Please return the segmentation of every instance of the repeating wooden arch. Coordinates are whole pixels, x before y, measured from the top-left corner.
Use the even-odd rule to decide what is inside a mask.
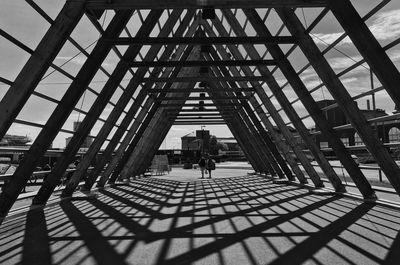
[[[95,183],[100,186],[144,173],[169,130],[175,124],[197,124],[196,119],[183,113],[190,113],[188,100],[202,100],[189,95],[194,92],[206,92],[218,119],[206,118],[200,122],[207,124],[225,123],[237,140],[255,171],[276,178],[312,185],[316,188],[324,187],[323,181],[307,157],[302,146],[308,149],[337,193],[346,192],[345,186],[333,169],[283,90],[275,75],[278,69],[323,134],[328,137],[333,150],[365,199],[377,199],[369,182],[357,165],[305,85],[288,57],[297,46],[308,61],[352,126],[359,134],[368,150],[374,157],[396,192],[400,195],[400,169],[376,135],[339,78],[313,40],[309,33],[330,10],[382,85],[394,103],[400,107],[400,91],[396,87],[400,82],[400,74],[393,62],[386,53],[387,47],[381,46],[349,0],[223,0],[186,0],[179,1],[157,0],[136,1],[120,0],[68,0],[53,22],[36,4],[30,4],[52,24],[36,48],[31,50],[2,30],[1,35],[30,53],[30,57],[13,82],[1,77],[0,81],[11,86],[0,103],[0,137],[4,136],[32,95],[46,97],[34,90],[50,67],[63,72],[53,61],[67,41],[74,43],[71,34],[85,14],[100,33],[100,38],[90,53],[85,51],[87,59],[75,76],[61,100],[47,99],[57,104],[56,109],[40,130],[39,134],[21,162],[7,186],[0,195],[0,216],[6,216],[41,158],[46,152],[85,91],[98,71],[105,71],[101,65],[112,50],[120,59],[113,71],[107,74],[108,79],[97,96],[78,129],[74,133],[55,168],[43,183],[32,204],[45,205],[57,184],[104,110],[127,73],[132,74],[129,82],[82,160],[61,195],[70,197],[84,178],[83,190],[90,191]],[[321,12],[310,26],[305,26],[295,13],[295,8],[320,8]],[[265,22],[272,9],[282,23],[280,31],[287,29],[286,36],[273,35]],[[138,16],[142,22],[133,35],[126,28],[133,16]],[[104,29],[99,21],[108,9],[116,13]],[[103,156],[94,169],[88,171],[91,161],[105,144]],[[110,139],[106,139],[123,113],[125,115]],[[282,44],[293,46],[286,54],[281,48]],[[255,48],[255,44],[264,46],[265,54]],[[289,120],[295,128],[295,134],[284,120]],[[252,27],[253,35],[248,34],[247,26]],[[258,9],[267,10],[262,18]],[[126,46],[123,53],[115,47]],[[148,10],[144,19],[140,10]],[[238,9],[242,14],[240,19],[235,15]],[[299,136],[302,140],[302,145],[295,139]],[[281,109],[272,101],[273,96]],[[377,13],[380,6],[370,12]],[[400,43],[398,38],[392,45]],[[268,52],[271,58],[265,58]],[[300,169],[298,161],[305,171]]]

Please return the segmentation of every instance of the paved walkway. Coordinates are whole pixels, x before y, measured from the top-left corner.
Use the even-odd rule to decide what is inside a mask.
[[[202,264],[206,265],[219,264],[233,265],[264,264],[400,264],[400,211],[393,210],[343,197],[314,195],[299,187],[276,184],[260,176],[245,175],[224,178],[220,170],[214,179],[199,180],[197,176],[188,174],[183,178],[175,175],[139,179],[99,191],[96,197],[76,197],[59,205],[41,210],[30,211],[27,216],[13,218],[5,221],[0,228],[0,264],[142,264]]]

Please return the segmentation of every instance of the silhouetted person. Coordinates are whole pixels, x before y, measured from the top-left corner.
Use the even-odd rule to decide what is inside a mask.
[[[204,174],[206,167],[206,160],[204,156],[202,156],[199,161],[198,164],[200,168],[201,172],[201,178],[204,178]]]
[[[214,170],[215,170],[215,163],[213,159],[209,158],[208,157],[206,164],[206,169],[207,169],[209,174],[209,178],[211,178],[211,171]]]

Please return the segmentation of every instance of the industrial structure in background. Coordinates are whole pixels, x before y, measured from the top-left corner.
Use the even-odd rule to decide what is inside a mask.
[[[232,133],[249,162],[257,173],[319,188],[325,187],[327,182],[334,192],[346,192],[346,183],[338,175],[330,163],[323,147],[328,147],[349,175],[354,189],[365,199],[376,200],[376,193],[370,182],[351,155],[354,149],[363,149],[371,155],[388,180],[394,192],[400,195],[400,169],[389,149],[400,146],[400,142],[386,142],[391,135],[390,122],[395,127],[400,113],[385,115],[373,106],[373,111],[362,111],[357,104],[384,92],[389,106],[400,106],[400,75],[396,65],[396,57],[389,56],[393,49],[398,49],[400,37],[396,36],[384,43],[375,36],[365,21],[382,11],[391,1],[382,1],[366,11],[365,6],[345,0],[263,0],[189,1],[69,0],[64,2],[57,15],[52,17],[35,1],[24,1],[49,26],[33,48],[31,43],[23,43],[16,33],[1,29],[0,36],[8,43],[25,54],[27,59],[16,75],[0,76],[0,81],[8,88],[0,103],[0,139],[15,125],[36,129],[37,133],[7,186],[0,195],[0,215],[5,216],[14,204],[32,174],[49,150],[54,140],[71,134],[66,147],[32,201],[34,205],[45,205],[70,164],[77,161],[76,168],[61,195],[70,198],[80,184],[83,191],[90,191],[94,186],[103,187],[119,180],[142,175],[147,169],[172,126],[207,126],[224,124]],[[340,51],[344,41],[352,44],[353,58],[347,58],[347,65],[338,67],[332,52]],[[26,117],[32,102],[49,103],[54,108],[33,121]],[[327,44],[316,31],[322,23],[334,23],[341,33],[331,35],[336,39]],[[362,71],[367,75],[367,81],[352,89],[348,88],[348,76]],[[205,140],[209,136],[196,132],[196,141],[201,140],[201,153],[211,150]],[[46,78],[64,81],[56,92],[46,86]],[[353,141],[350,136],[347,144],[341,132],[344,127],[358,132]],[[65,124],[76,118],[76,114],[85,116],[73,131]],[[78,51],[82,60],[71,57],[63,64],[59,61],[71,54],[71,49]],[[75,158],[85,145],[85,154],[79,162]],[[383,124],[387,131],[379,133],[379,125]],[[329,117],[331,109],[335,116],[333,123]],[[86,140],[94,130],[93,140]],[[317,144],[315,135],[322,135]],[[91,168],[93,160],[97,160],[95,167]],[[87,44],[88,39],[92,39],[92,46]],[[310,124],[316,129],[310,133]],[[317,91],[322,92],[324,102]]]

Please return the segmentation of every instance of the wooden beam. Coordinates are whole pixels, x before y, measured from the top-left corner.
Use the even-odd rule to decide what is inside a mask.
[[[167,101],[174,100],[183,101],[181,100],[190,101],[201,101],[220,100],[246,100],[250,97],[240,96],[215,96],[211,97],[209,96],[207,97],[203,97],[205,98],[199,97],[159,97],[154,100],[157,101]]]
[[[179,113],[194,113],[196,115],[202,115],[202,113],[215,112],[218,114],[219,113],[219,109],[215,109],[217,108],[213,109],[208,109],[200,110],[184,109],[179,109]],[[175,112],[173,111],[176,111],[176,108],[172,109],[166,109],[167,113],[169,111]],[[229,109],[232,111],[234,111],[234,109],[232,108]],[[227,111],[226,107],[225,110]]]
[[[36,48],[32,55],[26,63],[7,92],[2,99],[0,105],[0,138],[3,137],[37,86],[66,41],[70,34],[76,26],[84,13],[85,2],[67,2],[62,9]]]
[[[290,152],[288,144],[282,140],[282,137],[276,133],[274,127],[267,117],[263,110],[259,107],[259,103],[257,101],[254,97],[250,97],[249,102],[253,107],[265,126],[269,131],[270,135],[274,138],[275,143],[279,146],[282,152],[285,156],[293,171],[300,182],[304,184],[308,182],[304,175],[302,171],[297,164]],[[306,159],[299,147],[295,146],[291,146],[295,152],[298,156],[300,161],[306,165],[304,167],[308,173],[309,172],[314,169]],[[216,20],[214,24],[219,34],[224,35],[228,35],[228,33],[225,29],[220,21]],[[222,57],[222,58],[227,59],[231,58],[231,54],[230,54],[221,46],[216,46],[217,49]],[[231,46],[230,49],[232,54],[237,58],[241,58],[241,53],[235,46]],[[214,32],[208,24],[207,22],[202,24],[210,35],[215,34]],[[243,67],[244,72],[249,75],[252,75],[252,70],[248,67]],[[236,68],[231,68],[231,70],[234,74],[239,75],[239,73]],[[258,84],[258,87],[262,88]],[[260,168],[259,164],[257,167]]]
[[[41,205],[46,203],[70,163],[72,163],[75,158],[76,153],[79,149],[94,125],[116,90],[129,68],[123,61],[135,58],[140,51],[140,47],[136,46],[131,46],[126,51],[121,61],[117,65],[110,78],[106,83],[98,96],[80,125],[72,137],[65,150],[62,156],[57,162],[51,173],[43,183],[38,193],[33,200],[33,204],[37,204]],[[153,29],[162,13],[163,12],[154,12],[149,14],[143,27],[140,28],[137,34],[142,35],[148,35]],[[75,184],[80,183],[73,180],[75,179],[70,179],[63,192],[63,196],[71,195],[76,188]],[[132,11],[127,14],[117,14],[116,17],[125,17],[125,23],[119,34],[123,29],[131,17]],[[126,104],[117,107],[122,110],[125,108]],[[129,92],[129,88],[124,91],[125,95]],[[177,21],[180,14],[175,14]],[[102,126],[112,126],[106,123]],[[71,188],[72,185],[74,189]]]
[[[190,103],[186,103],[182,102],[184,103],[172,103],[166,104],[168,103],[162,104],[159,106],[165,108],[186,107],[200,107],[199,103],[193,103],[195,104]],[[242,104],[240,103],[222,103],[218,105],[221,106],[239,106]],[[200,106],[206,107],[216,107],[216,105],[212,103],[204,103],[204,104]]]
[[[267,47],[270,53],[274,58],[279,59],[279,67],[283,74],[287,79],[295,92],[315,122],[321,129],[328,138],[331,145],[334,150],[336,155],[344,166],[364,197],[370,199],[376,198],[371,186],[366,178],[350,155],[347,151],[343,143],[335,132],[323,113],[294,69],[278,45],[268,45]],[[263,24],[259,15],[253,9],[244,9],[244,12],[258,34],[267,36],[271,35],[268,28]],[[280,93],[282,100],[282,105],[290,105],[290,103],[281,90],[274,91],[275,96]],[[329,180],[332,182],[337,181],[334,179]],[[334,184],[334,186],[341,185],[339,184]]]
[[[256,81],[254,82],[261,81],[266,81],[268,78],[264,76],[254,76],[226,77],[221,77],[199,76],[193,76],[191,77],[187,77],[165,78],[159,78],[161,77],[156,78],[152,77],[144,78],[142,82],[147,83],[145,82],[150,82],[157,83],[161,82],[165,83],[180,82],[186,83],[191,82],[217,82],[221,81],[222,82],[233,81],[237,82]]]
[[[127,87],[128,94],[123,94],[118,101],[117,106],[108,117],[107,122],[101,129],[98,136],[103,138],[110,133],[112,129],[112,125],[116,123],[122,113],[120,108],[126,105],[132,95],[140,83],[140,79],[146,74],[146,69],[137,71],[135,76]],[[117,145],[126,131],[117,129],[112,139],[105,150],[103,155],[93,171],[90,174],[83,187],[84,190],[90,190],[100,173],[111,158]],[[132,139],[143,119],[148,114],[147,112],[153,103],[153,100],[148,98],[143,106],[141,110],[122,141],[119,148],[115,154],[116,162],[121,157],[116,154],[125,146],[126,147]],[[98,142],[94,141],[89,149],[88,153],[79,165],[75,173],[70,179],[78,183],[84,175],[91,162],[102,145],[102,141]],[[147,87],[143,87],[137,96],[133,104],[121,123],[121,127],[128,127],[146,96]],[[183,35],[195,13],[191,11],[188,11],[176,31],[177,36]],[[152,59],[156,56],[160,48],[155,46],[150,49],[144,58]],[[168,46],[160,57],[162,59],[169,58],[176,48],[172,46]],[[161,31],[159,35],[165,34],[169,34],[170,28],[175,23],[167,22]],[[197,27],[197,23],[192,23],[186,33],[189,36],[194,33]],[[175,53],[185,59],[191,50],[186,51],[187,54],[183,54],[185,49],[178,49]],[[155,68],[150,75],[158,75],[161,69]],[[168,70],[163,73],[163,76],[169,76],[172,70]],[[72,186],[69,190],[73,190]],[[64,193],[68,192],[66,189]],[[85,164],[81,167],[85,161]],[[152,84],[147,85],[152,86]]]
[[[155,93],[167,93],[171,92],[176,93],[184,93],[188,92],[195,93],[199,93],[218,92],[227,92],[225,91],[232,92],[254,92],[256,91],[252,88],[225,88],[227,89],[221,88],[221,90],[215,91],[209,89],[195,88],[190,88],[192,89],[186,88],[182,88],[184,89],[150,89],[145,91],[150,94]]]
[[[193,114],[182,114],[180,113],[174,116],[178,117],[176,118],[183,117],[197,117],[201,116],[202,117],[209,117],[216,116],[220,117],[221,115],[219,113],[215,114],[211,113]],[[169,115],[173,116],[170,114],[169,114]]]
[[[156,102],[153,106],[143,122],[139,122],[140,128],[135,135],[128,135],[132,137],[131,139],[125,137],[127,141],[122,143],[115,156],[109,164],[105,171],[103,173],[99,182],[99,185],[104,185],[108,179],[108,183],[114,183],[125,166],[131,161],[135,159],[132,155],[140,139],[146,131],[149,125],[160,110],[160,102]],[[183,75],[187,72],[193,74],[193,69],[188,69],[184,68],[181,72],[181,69],[175,68],[172,74],[164,73],[168,76],[174,77]],[[192,47],[187,47],[185,53],[181,57],[185,59],[187,58],[194,59],[199,58],[191,53],[195,53],[194,52]],[[165,88],[171,88],[172,85],[174,89],[175,88],[180,88],[178,84],[173,84],[169,83]],[[169,119],[160,120],[160,124],[161,124]],[[194,83],[190,83],[186,85],[191,85],[194,87]],[[151,134],[151,132],[147,132],[146,135]],[[199,48],[194,48],[195,51]]]
[[[97,43],[92,52],[83,65],[67,91],[39,134],[17,169],[14,173],[10,183],[0,196],[0,215],[5,215],[11,207],[14,201],[18,196],[20,192],[26,184],[30,176],[34,170],[37,164],[59,132],[64,123],[83,94],[86,88],[93,78],[113,46],[103,44],[101,41]],[[107,28],[107,34],[114,36],[118,36],[122,31],[126,23],[125,16],[115,16]],[[52,191],[50,187],[50,190],[40,189],[45,194]],[[52,179],[51,185],[54,185],[55,179]],[[36,196],[41,196],[39,192]]]
[[[148,37],[140,38],[138,37],[132,38],[127,37],[111,38],[104,40],[115,45],[213,45],[236,44],[236,45],[243,44],[263,44],[267,43],[288,44],[295,44],[295,39],[290,36],[279,36],[266,38],[264,37],[254,37],[248,36],[246,37],[193,37],[189,38],[185,37],[163,37],[165,38],[157,37]]]
[[[179,60],[181,61],[138,61],[130,63],[131,67],[137,68],[144,67],[212,67],[244,66],[244,65],[249,66],[254,66],[261,65],[272,66],[278,63],[274,60],[230,60],[222,61],[224,60],[218,61],[185,61]]]
[[[234,8],[245,8],[249,7],[256,8],[264,8],[287,7],[295,8],[296,7],[320,7],[328,5],[326,0],[223,0],[225,1],[217,0],[209,0],[205,1],[193,0],[138,0],[134,1],[126,0],[115,0],[111,1],[107,0],[85,0],[88,9],[173,9],[178,8],[189,9],[194,8],[196,9],[204,7],[225,8],[233,9]],[[83,1],[81,0],[68,0],[71,1]]]
[[[288,145],[294,152],[312,181],[316,187],[324,187],[323,183],[318,174],[310,163],[308,159],[300,148],[296,140],[284,122],[282,118],[260,84],[256,83],[251,83],[257,90],[256,92],[262,102],[273,119],[286,141]],[[275,129],[271,122],[265,114],[262,108],[253,105],[257,113],[261,115],[260,117],[267,129],[272,133]],[[229,23],[235,25],[235,33],[241,35],[245,35],[245,33],[236,19],[232,12],[225,12],[224,17],[230,17]],[[253,59],[259,58],[260,56],[254,47],[245,46],[247,53],[252,56]],[[228,47],[233,55],[237,58],[242,58],[241,52],[235,46],[231,45]],[[279,90],[279,85],[274,78],[270,78],[267,82],[268,86],[274,86]],[[221,33],[224,29],[223,24],[219,21],[214,25],[218,26],[218,31]],[[244,68],[248,75],[252,74],[252,70]],[[270,71],[264,71],[264,74],[271,76]],[[223,34],[227,34],[226,30]]]
[[[241,107],[237,109],[237,114],[235,115],[238,119],[232,118],[231,119],[242,125],[244,130],[248,131],[247,132],[246,136],[251,137],[251,142],[254,146],[253,149],[258,149],[258,151],[261,156],[263,162],[267,162],[265,166],[266,166],[271,176],[279,175],[279,178],[285,178],[285,177],[280,168],[276,162],[271,152],[271,148],[267,147],[265,143],[260,136],[249,119],[247,115],[245,115]],[[230,74],[227,69],[223,69],[222,74]],[[215,71],[214,74],[218,75],[222,75],[220,71]],[[222,86],[226,87],[229,85],[223,82]],[[216,84],[211,84],[211,86],[215,86],[216,88],[220,85]],[[219,102],[216,101],[218,106]],[[251,143],[246,143],[249,144]]]
[[[337,19],[350,38],[357,49],[371,68],[381,83],[397,106],[400,106],[400,91],[399,87],[400,81],[400,74],[396,67],[363,20],[353,6],[349,0],[343,0],[339,1],[331,1],[329,6]]]
[[[275,145],[269,137],[268,135],[260,135],[265,130],[261,125],[246,101],[242,101],[243,109],[238,107],[238,113],[242,118],[243,122],[250,128],[251,133],[255,135],[262,149],[266,154],[274,171],[278,174],[279,178],[284,179],[285,175],[290,180],[294,180],[294,176],[281,156]],[[227,75],[231,73],[226,69],[222,69],[219,71],[213,71],[218,75]],[[239,74],[239,72],[232,69],[232,74]],[[211,59],[219,59],[214,57]],[[229,95],[233,95],[230,92]],[[215,56],[217,54],[213,53]]]
[[[395,190],[400,194],[400,169],[386,149],[375,135],[371,127],[367,122],[366,119],[352,99],[350,95],[335,73],[310,36],[304,33],[304,27],[293,11],[288,9],[278,9],[277,12],[291,33],[299,39],[299,46],[321,79],[337,102],[340,108],[357,131],[370,152],[374,157],[380,166]]]
[[[104,138],[110,133],[132,96],[135,92],[140,83],[140,79],[144,77],[146,73],[146,69],[141,69],[135,73],[134,78],[131,79],[125,90],[119,99],[116,106],[109,115],[106,122],[101,129],[98,135],[99,140],[92,143],[88,151],[88,153],[78,166],[67,185],[62,194],[62,196],[71,196],[73,192],[85,173],[91,162],[94,158],[98,150],[100,149],[104,142]],[[129,68],[124,62],[136,57],[141,48],[132,44],[127,50],[111,76],[104,89],[109,90],[108,86],[115,87],[115,84],[119,84],[118,80],[121,80]],[[106,147],[118,144],[120,138],[126,130],[129,124],[134,117],[142,102],[146,97],[145,93],[139,93],[130,109],[123,120],[121,124],[124,127],[114,133],[113,141]],[[177,11],[173,11],[159,34],[162,36],[168,35],[170,31],[178,21],[181,12]],[[156,21],[149,21],[145,23],[147,27],[141,28],[136,35],[145,36],[149,34],[155,25]],[[153,47],[146,53],[145,57],[149,59],[154,59],[159,51],[161,47]],[[95,168],[91,174],[95,174],[98,168]],[[106,151],[110,153],[110,148]],[[87,188],[86,181],[84,187]],[[167,52],[168,57],[171,54]],[[95,102],[93,106],[97,106]],[[117,140],[115,136],[119,137]]]

